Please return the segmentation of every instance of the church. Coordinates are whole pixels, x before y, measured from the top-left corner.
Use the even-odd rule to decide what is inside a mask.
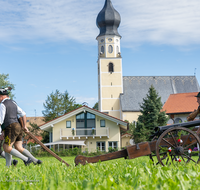
[[[199,92],[200,90],[199,84],[195,76],[123,76],[122,69],[122,60],[121,49],[120,44],[121,36],[118,32],[118,30],[121,20],[120,14],[115,10],[112,4],[111,0],[106,0],[103,9],[99,13],[97,17],[96,24],[100,31],[97,37],[98,45],[98,101],[99,111],[122,120],[127,120],[131,122],[137,121],[137,119],[140,113],[140,105],[143,101],[143,98],[145,98],[151,85],[153,85],[161,99],[163,106],[171,94],[195,92]]]

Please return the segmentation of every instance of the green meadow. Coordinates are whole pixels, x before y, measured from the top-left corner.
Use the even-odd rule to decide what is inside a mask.
[[[72,166],[68,167],[58,161],[52,157],[43,157],[39,158],[43,161],[43,165],[31,165],[26,167],[20,159],[17,167],[6,168],[4,159],[0,159],[0,166],[1,170],[0,181],[0,189],[14,189],[23,189],[36,190],[47,189],[51,190],[76,189],[94,189],[98,190],[117,189],[121,190],[126,189],[164,189],[168,190],[187,189],[200,189],[200,166],[190,162],[186,167],[182,162],[168,167],[164,167],[160,165],[153,165],[148,156],[130,160],[120,159],[104,162],[100,162],[93,164],[88,164],[84,166],[80,165],[76,167],[74,165],[74,157],[64,157],[62,158]]]

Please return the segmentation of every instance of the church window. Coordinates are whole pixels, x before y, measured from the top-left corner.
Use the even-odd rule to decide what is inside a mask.
[[[101,39],[101,42],[104,42],[104,39]]]
[[[104,55],[104,46],[101,46],[101,51]]]
[[[113,47],[114,46],[110,45],[108,47],[108,52],[111,53],[113,52]]]
[[[114,67],[113,63],[109,63],[109,71],[110,73],[114,72]]]
[[[112,40],[112,38],[109,38],[108,41],[111,42]]]
[[[117,46],[116,49],[117,49],[117,53],[119,53],[119,46]]]

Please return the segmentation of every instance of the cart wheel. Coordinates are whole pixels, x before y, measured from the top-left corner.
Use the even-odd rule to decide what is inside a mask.
[[[198,163],[199,154],[200,150],[197,148],[200,143],[200,139],[196,133],[187,128],[181,127],[172,127],[162,133],[159,138],[156,144],[156,155],[159,163],[163,165],[163,166],[173,164],[184,163],[186,164],[191,161],[195,163]]]

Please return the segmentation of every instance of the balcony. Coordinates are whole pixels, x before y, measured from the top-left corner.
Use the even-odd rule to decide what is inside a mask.
[[[109,138],[109,128],[97,128],[99,129],[93,128],[94,129],[89,128],[91,129],[73,129],[75,130],[71,129],[60,129],[60,139],[65,138],[70,139],[68,138],[73,138],[73,139],[77,138],[81,139],[79,138],[83,137],[87,139],[89,137],[94,137],[92,138],[99,137],[105,137]]]

